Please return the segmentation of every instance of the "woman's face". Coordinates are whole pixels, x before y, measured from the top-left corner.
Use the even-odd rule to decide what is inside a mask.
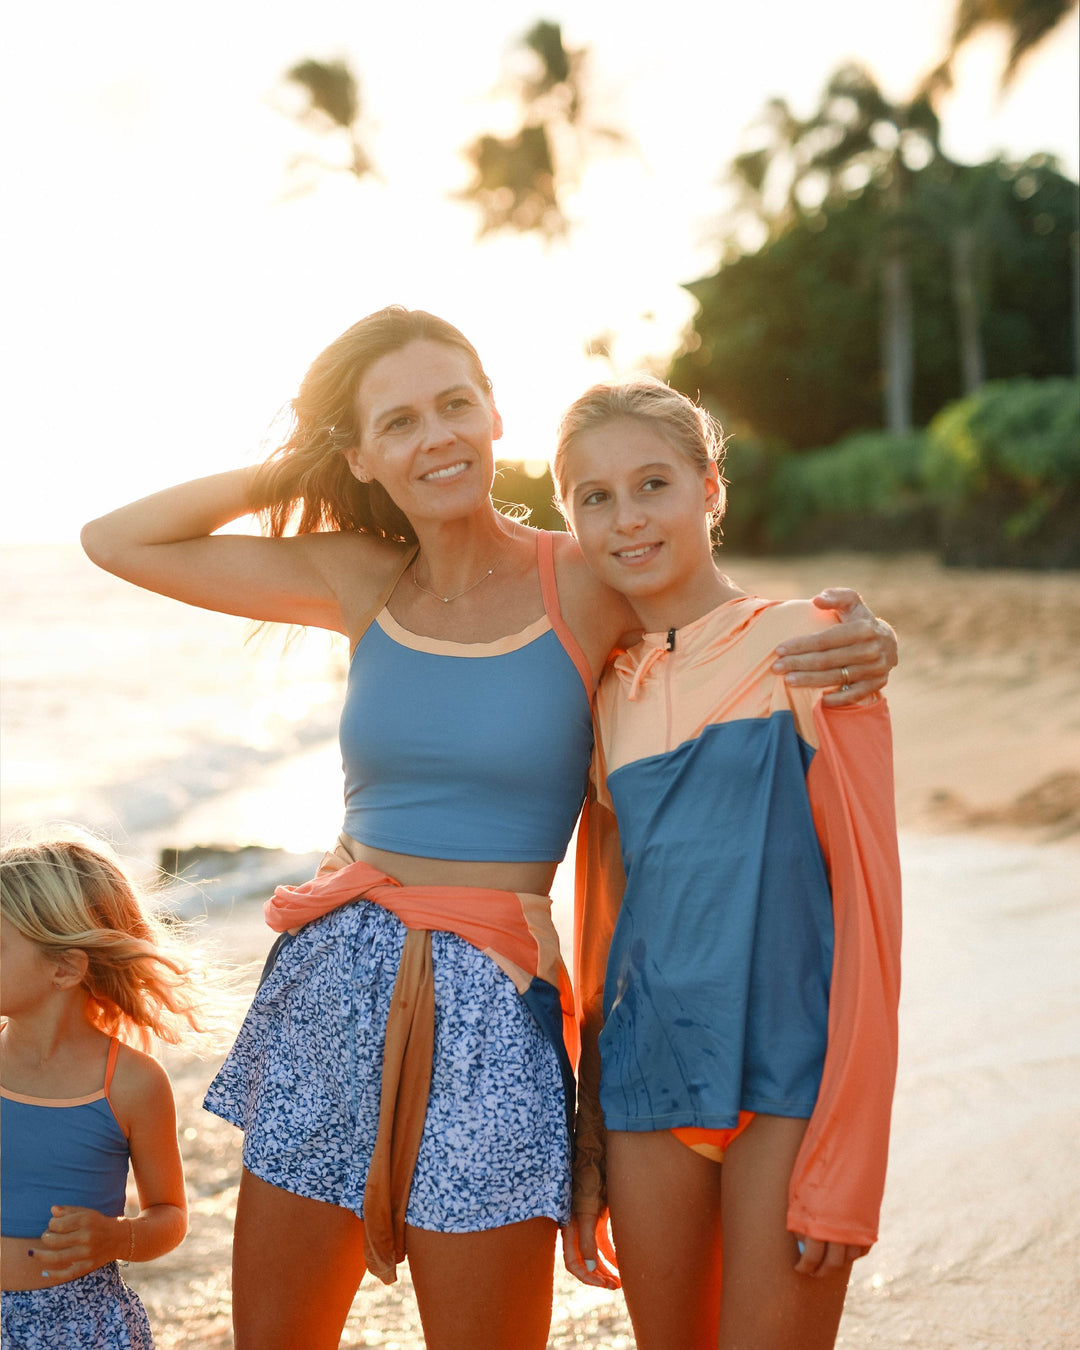
[[[677,615],[701,593],[711,593],[716,585],[707,516],[717,503],[719,492],[716,465],[703,471],[648,423],[634,417],[618,417],[575,437],[567,449],[562,489],[568,520],[590,568],[602,580],[628,598],[647,628],[658,618],[662,627],[679,621]]]
[[[493,442],[502,435],[502,422],[489,393],[482,387],[467,355],[452,346],[421,338],[374,361],[360,381],[355,402],[361,442],[347,454],[353,473],[362,480],[377,480],[411,521],[455,518],[476,511],[490,493],[494,475]]]

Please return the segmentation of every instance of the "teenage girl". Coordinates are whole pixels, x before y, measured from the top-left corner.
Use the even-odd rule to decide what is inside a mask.
[[[633,619],[623,599],[594,578],[570,535],[533,530],[496,512],[490,495],[502,422],[477,351],[456,328],[431,314],[392,307],[362,319],[318,355],[299,387],[288,437],[267,462],[169,488],[88,524],[82,540],[94,561],[132,582],[192,604],[270,622],[319,626],[347,635],[352,656],[341,724],[346,806],[342,837],[314,881],[271,902],[267,919],[285,937],[206,1104],[246,1132],[233,1247],[233,1314],[236,1350],[333,1350],[365,1272],[389,1282],[406,1251],[429,1350],[542,1350],[548,1339],[556,1231],[569,1217],[568,1067],[559,1000],[574,1018],[547,895],[581,807],[592,741],[590,694],[608,653]],[[788,648],[789,679],[835,687],[840,666],[852,668],[852,697],[880,687],[895,656],[893,636],[848,594],[845,622]],[[272,538],[223,532],[226,524],[260,507],[268,514]]]
[[[187,1231],[187,1206],[172,1091],[164,1069],[145,1051],[153,1037],[173,1044],[200,1027],[192,975],[181,953],[151,915],[120,865],[96,842],[72,837],[11,844],[0,850],[0,961],[2,977],[0,1047],[0,1123],[2,1127],[2,1342],[13,1350],[141,1350],[154,1344],[143,1304],[120,1276],[118,1262],[153,1260],[178,1246]],[[139,1213],[124,1217],[129,1162],[138,1188]]]
[[[592,1284],[617,1282],[606,1239],[604,1178],[619,1271],[640,1350],[821,1350],[834,1344],[852,1261],[876,1241],[895,1070],[900,918],[888,713],[882,699],[826,709],[817,690],[792,688],[772,670],[777,633],[817,632],[834,619],[809,602],[776,603],[746,595],[714,567],[709,526],[725,506],[717,433],[704,411],[661,384],[594,387],[572,406],[561,425],[555,477],[570,526],[596,575],[629,599],[646,633],[605,672],[596,699],[597,735],[579,922],[578,977],[583,1036],[573,1223],[563,1244],[569,1268]]]

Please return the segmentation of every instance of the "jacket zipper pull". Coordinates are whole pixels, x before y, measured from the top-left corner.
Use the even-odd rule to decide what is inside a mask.
[[[666,649],[669,653],[675,651],[676,629],[672,626],[668,631],[666,645]]]

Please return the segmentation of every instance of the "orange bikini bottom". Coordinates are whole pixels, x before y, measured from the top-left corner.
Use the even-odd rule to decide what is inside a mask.
[[[725,1153],[732,1143],[747,1127],[755,1117],[755,1112],[740,1111],[738,1123],[735,1127],[724,1129],[708,1129],[692,1127],[681,1127],[673,1129],[671,1133],[681,1142],[710,1160],[721,1163]]]

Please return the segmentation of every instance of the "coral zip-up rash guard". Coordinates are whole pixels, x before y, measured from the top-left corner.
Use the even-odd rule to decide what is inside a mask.
[[[817,690],[792,688],[771,671],[777,641],[831,625],[835,618],[806,602],[779,603],[744,597],[727,603],[673,634],[651,634],[613,663],[596,696],[597,748],[589,823],[578,872],[586,887],[579,907],[578,974],[583,1026],[577,1210],[596,1212],[601,1146],[597,1102],[609,1130],[731,1129],[745,1110],[811,1120],[790,1184],[788,1226],[820,1239],[867,1245],[876,1239],[896,1063],[900,914],[888,713],[883,700],[852,708],[826,709]],[[618,850],[601,836],[618,821]]]

